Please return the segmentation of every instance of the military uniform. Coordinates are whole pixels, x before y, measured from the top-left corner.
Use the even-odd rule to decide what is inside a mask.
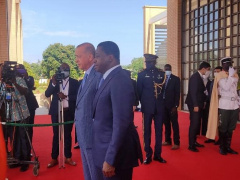
[[[146,153],[147,160],[149,160],[149,163],[144,163],[148,165],[151,161],[153,151],[151,147],[151,129],[152,119],[154,120],[155,130],[155,143],[154,156],[154,160],[161,158],[162,145],[162,137],[163,115],[163,101],[161,91],[162,93],[162,87],[165,81],[165,73],[161,70],[155,67],[155,64],[153,67],[145,69],[138,74],[137,84],[137,88],[140,102],[141,102],[141,110],[143,114],[143,121],[144,143],[144,149]],[[148,55],[145,55],[146,63],[148,62]],[[157,57],[153,55],[150,55],[150,60],[152,56]],[[156,57],[155,60],[156,62]]]

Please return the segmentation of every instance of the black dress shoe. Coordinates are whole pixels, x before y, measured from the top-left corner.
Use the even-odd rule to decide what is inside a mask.
[[[195,142],[195,146],[198,147],[204,147],[204,145],[200,144],[197,142]]]
[[[75,149],[80,149],[80,146],[79,145],[75,145],[74,148]]]
[[[161,163],[166,163],[166,159],[165,161],[162,157],[156,157],[152,158],[156,161],[157,161]]]
[[[208,139],[203,142],[205,143],[215,143],[215,140],[211,139]]]
[[[225,155],[227,155],[227,152],[225,148],[221,148],[221,146],[219,150],[220,154]]]
[[[147,158],[144,160],[144,164],[150,164],[152,162],[152,158]]]
[[[189,146],[188,149],[193,152],[199,152],[199,150],[194,146]]]
[[[21,165],[20,171],[23,172],[27,171],[29,167],[29,165],[28,164],[25,164]]]
[[[239,153],[235,151],[229,147],[228,149],[227,147],[227,153],[233,154],[237,154]]]

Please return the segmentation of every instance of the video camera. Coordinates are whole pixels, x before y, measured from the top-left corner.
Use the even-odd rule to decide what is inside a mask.
[[[7,84],[10,85],[12,84],[11,80],[15,78],[16,78],[16,68],[17,62],[15,61],[4,61],[4,63],[2,69],[2,81]]]
[[[64,73],[62,73],[61,69],[59,68],[61,67],[59,67],[55,74],[56,81],[61,84],[63,79],[65,78]]]

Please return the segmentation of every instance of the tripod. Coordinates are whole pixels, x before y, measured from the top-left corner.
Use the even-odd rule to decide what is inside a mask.
[[[64,124],[61,123],[64,123],[64,117],[63,104],[63,100],[60,98],[59,97],[58,104],[58,122],[60,123],[59,128],[59,133],[58,131],[59,135],[59,168],[65,168],[64,153]],[[61,90],[62,80],[58,80],[59,86],[59,90],[61,93],[60,88]]]

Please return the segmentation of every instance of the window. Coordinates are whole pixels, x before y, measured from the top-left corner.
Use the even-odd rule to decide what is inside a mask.
[[[183,19],[187,21],[182,29],[182,34],[183,40],[189,39],[191,44],[182,43],[182,56],[184,59],[182,62],[182,76],[184,84],[182,84],[183,87],[182,102],[187,92],[188,78],[197,70],[199,65],[203,60],[207,61],[214,67],[220,64],[219,58],[226,56],[230,56],[234,58],[235,62],[234,66],[240,66],[240,0],[183,0],[186,6],[191,6],[190,8],[186,7],[187,11],[183,9]],[[182,107],[184,108],[184,103],[182,103]],[[185,36],[189,36],[188,38]]]

